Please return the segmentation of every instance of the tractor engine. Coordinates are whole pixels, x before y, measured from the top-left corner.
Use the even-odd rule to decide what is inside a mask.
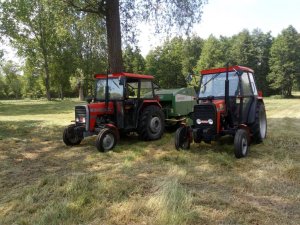
[[[86,106],[82,105],[77,105],[79,106],[75,106],[75,119],[76,125],[80,126],[84,126],[85,128],[87,121],[88,123],[88,119],[87,117],[88,113],[87,110],[88,108]]]
[[[215,140],[217,133],[217,110],[215,104],[211,103],[201,103],[199,104],[194,106],[193,125],[193,127],[192,125],[194,141],[197,143],[202,140],[206,142],[211,142],[209,141]]]
[[[89,128],[89,111],[87,106],[83,105],[77,105],[79,106],[75,106],[75,122],[76,128],[75,126],[75,131],[78,135],[79,136],[83,138],[85,134],[86,130],[87,132]]]

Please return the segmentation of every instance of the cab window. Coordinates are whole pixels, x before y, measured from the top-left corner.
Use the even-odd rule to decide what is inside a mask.
[[[244,72],[241,77],[241,84],[243,92],[244,97],[245,96],[248,96],[252,95],[252,92],[249,79],[248,74],[249,73]]]
[[[146,80],[141,80],[140,98],[152,98],[154,97],[153,94],[152,81]]]
[[[252,73],[249,73],[249,77],[252,90],[254,95],[258,95],[257,89],[255,83],[254,78]]]

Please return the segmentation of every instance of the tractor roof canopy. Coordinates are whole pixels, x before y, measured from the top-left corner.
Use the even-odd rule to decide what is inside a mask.
[[[204,70],[201,71],[201,75],[206,75],[211,74],[222,73],[227,71],[227,68],[225,67],[223,68],[219,68]],[[255,72],[251,69],[247,67],[239,66],[232,66],[228,68],[229,70],[229,72],[236,71],[242,71],[254,73]]]
[[[125,77],[129,78],[146,79],[151,79],[151,80],[155,78],[151,75],[146,75],[130,73],[114,73],[112,74],[108,74],[109,79],[110,78],[114,78]],[[106,78],[107,75],[105,74],[95,74],[94,78],[95,77],[97,79]]]

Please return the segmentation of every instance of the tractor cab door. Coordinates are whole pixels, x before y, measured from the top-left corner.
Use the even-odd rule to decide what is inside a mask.
[[[140,111],[142,108],[145,101],[146,100],[151,100],[155,99],[154,94],[154,88],[152,80],[146,79],[127,78],[125,93],[124,113],[125,117],[125,128],[137,128]]]
[[[249,121],[249,117],[251,109],[256,107],[252,106],[255,105],[256,101],[255,95],[257,95],[257,91],[255,85],[253,77],[253,74],[249,72],[243,72],[243,74],[241,75],[239,80],[240,84],[240,94],[239,99],[240,97],[239,106],[239,123],[248,123]]]
[[[127,78],[125,88],[124,110],[124,128],[128,130],[137,128],[136,127],[137,113],[137,108],[138,110],[140,104],[139,93],[139,89],[140,83],[138,79]]]

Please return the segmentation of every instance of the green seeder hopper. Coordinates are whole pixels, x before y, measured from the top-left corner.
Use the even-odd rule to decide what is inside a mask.
[[[169,128],[176,126],[185,120],[190,113],[193,112],[194,107],[197,103],[196,98],[196,93],[193,87],[186,87],[188,88],[172,89],[163,89],[156,91],[156,95],[158,95],[165,115],[166,121],[166,127]]]

